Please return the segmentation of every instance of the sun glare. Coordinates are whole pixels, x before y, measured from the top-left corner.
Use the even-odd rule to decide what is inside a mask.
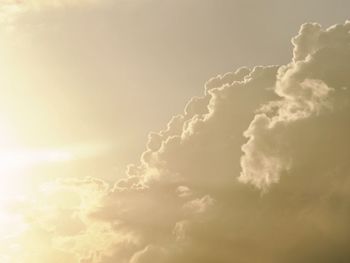
[[[72,159],[71,153],[67,152],[55,150],[38,150],[16,149],[10,149],[2,152],[0,150],[0,171],[4,172],[9,171],[20,170],[27,167],[38,165],[49,162],[55,162],[68,161]]]
[[[17,234],[25,228],[25,224],[19,215],[11,211],[10,207],[24,196],[22,191],[30,179],[30,175],[29,171],[33,168],[55,163],[71,161],[74,158],[73,153],[65,150],[49,149],[29,149],[24,147],[20,147],[14,137],[14,133],[11,133],[3,124],[0,128],[0,242]]]

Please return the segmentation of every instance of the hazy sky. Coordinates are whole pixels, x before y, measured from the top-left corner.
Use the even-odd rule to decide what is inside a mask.
[[[113,159],[107,166],[114,164],[122,166],[129,162],[137,160],[150,130],[160,130],[172,115],[180,113],[190,96],[202,94],[205,81],[216,75],[231,71],[241,66],[265,65],[287,63],[291,54],[291,37],[295,35],[300,25],[305,22],[318,22],[325,26],[346,21],[349,1],[213,1],[203,0],[180,1],[152,0],[108,1],[61,1],[63,6],[54,8],[49,3],[60,1],[40,1],[38,6],[30,8],[22,14],[16,14],[17,18],[10,18],[11,33],[1,36],[4,43],[2,65],[2,81],[6,96],[1,96],[4,119],[8,114],[15,127],[25,131],[24,140],[37,144],[65,144],[91,142],[108,144],[113,152]]]
[[[261,263],[318,262],[341,262],[349,255],[344,248],[350,239],[348,193],[350,182],[344,175],[350,170],[346,161],[349,151],[349,101],[349,23],[344,22],[349,18],[350,2],[339,0],[328,1],[168,0],[38,0],[22,1],[0,0],[0,174],[0,237],[0,263],[44,263],[50,262],[85,263],[206,263],[257,262],[258,257]],[[300,25],[316,21],[322,28],[316,24]],[[128,163],[135,163],[125,172]],[[340,26],[326,29],[335,23]]]

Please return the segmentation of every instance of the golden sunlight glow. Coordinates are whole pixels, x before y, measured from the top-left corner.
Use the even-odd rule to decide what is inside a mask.
[[[54,162],[69,161],[74,157],[68,152],[52,150],[35,150],[15,149],[4,151],[5,152],[0,152],[0,172],[5,172],[22,169],[29,166],[38,165],[48,162]]]
[[[0,193],[1,191],[0,200],[0,236],[3,238],[7,238],[8,236],[12,236],[21,231],[26,226],[18,215],[14,215],[8,211],[8,206],[20,199],[22,194],[21,190],[25,181],[23,178],[26,174],[26,170],[34,166],[39,166],[47,163],[60,162],[72,160],[72,155],[67,152],[50,150],[46,151],[19,149],[12,149],[8,150],[4,150],[0,152]]]
[[[50,149],[46,150],[38,149],[29,149],[19,146],[12,131],[3,123],[0,127],[0,210],[0,244],[7,241],[6,239],[15,237],[25,229],[26,225],[21,216],[11,211],[11,207],[14,203],[19,202],[24,195],[23,190],[30,179],[28,180],[29,175],[29,170],[38,166],[46,165],[61,162],[66,162],[74,159],[74,155],[72,152],[65,150]]]
[[[150,0],[0,0],[0,263],[166,263],[173,262],[194,263],[253,262],[263,263],[350,262],[350,161],[350,20],[328,27],[321,26],[349,19],[350,1],[338,0],[285,1],[207,0],[178,1]]]

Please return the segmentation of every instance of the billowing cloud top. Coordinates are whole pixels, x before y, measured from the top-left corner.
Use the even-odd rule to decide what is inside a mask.
[[[146,149],[139,164],[129,166],[126,176],[110,188],[105,182],[95,179],[59,182],[42,193],[45,198],[31,208],[20,206],[17,210],[25,214],[28,222],[18,247],[22,252],[11,255],[15,262],[146,263],[233,263],[253,262],[268,263],[347,262],[350,257],[348,246],[350,239],[350,165],[348,159],[350,155],[350,22],[324,29],[319,24],[304,24],[293,41],[293,57],[288,65],[245,68],[208,80],[204,96],[192,98],[182,114],[173,117],[164,130],[150,134]],[[36,237],[35,246],[28,242]]]

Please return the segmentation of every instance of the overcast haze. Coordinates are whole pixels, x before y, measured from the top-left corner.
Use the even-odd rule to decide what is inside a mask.
[[[40,0],[22,1],[0,0],[1,43],[0,82],[0,189],[3,193],[0,202],[0,263],[44,263],[48,262],[87,263],[204,263],[259,262],[263,263],[316,262],[346,262],[350,257],[347,246],[350,240],[349,215],[349,158],[350,111],[349,79],[350,41],[348,17],[350,1],[247,1],[201,0],[179,1],[157,0]]]

